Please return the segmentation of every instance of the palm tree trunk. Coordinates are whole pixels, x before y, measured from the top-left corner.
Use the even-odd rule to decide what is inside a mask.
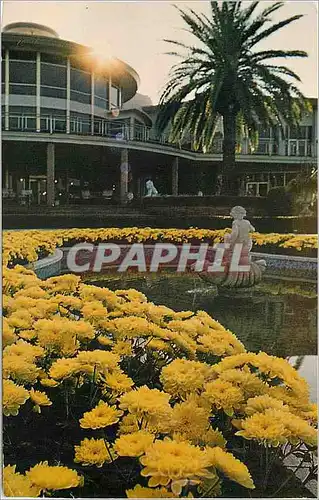
[[[224,179],[223,183],[224,189],[223,188],[224,194],[238,194],[235,192],[234,179],[236,162],[235,158],[236,142],[236,114],[233,110],[229,109],[223,115],[223,130],[224,132],[223,149],[222,172]]]

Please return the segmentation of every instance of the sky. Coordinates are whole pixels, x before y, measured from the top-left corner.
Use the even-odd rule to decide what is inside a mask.
[[[49,26],[59,33],[60,38],[73,41],[94,48],[97,52],[117,57],[132,66],[139,74],[141,82],[138,92],[149,96],[155,105],[158,102],[161,90],[166,83],[170,67],[178,61],[175,57],[164,54],[172,48],[162,40],[166,38],[193,44],[195,38],[184,30],[184,22],[170,0],[158,1],[86,1],[80,2],[75,0],[50,2],[50,0],[34,1],[2,0],[2,27],[9,23],[22,21],[33,22]],[[263,49],[292,49],[305,50],[310,56],[306,59],[289,60],[289,67],[298,73],[302,80],[298,87],[309,97],[318,97],[318,6],[316,1],[285,1],[285,6],[273,15],[274,22],[296,14],[304,14],[303,18],[282,29],[279,33],[274,34],[259,47]],[[209,2],[202,0],[194,1],[175,1],[174,3],[183,9],[191,8],[197,12],[209,13]],[[262,8],[274,2],[262,0]]]

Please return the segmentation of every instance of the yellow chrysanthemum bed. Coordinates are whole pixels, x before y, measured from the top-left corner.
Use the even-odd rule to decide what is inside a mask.
[[[44,230],[6,231],[3,243],[3,261],[5,265],[17,260],[31,262],[37,259],[39,255],[52,253],[57,246],[68,246],[74,243],[83,241],[93,243],[113,241],[127,243],[152,243],[164,241],[179,244],[186,242],[192,242],[197,243],[204,242],[214,243],[221,242],[230,229],[215,230],[191,228],[187,229],[172,229],[138,228],[129,228],[76,229]],[[298,252],[318,249],[317,235],[286,233],[288,234],[270,233],[264,234],[256,232],[251,235],[255,246],[261,247],[266,246],[281,249],[292,249]]]
[[[41,280],[30,270],[17,265],[3,270],[3,367],[4,461],[3,486],[5,495],[35,497],[43,495],[103,497],[154,498],[228,496],[226,492],[235,491],[243,497],[248,489],[256,489],[260,496],[275,494],[279,484],[268,485],[267,481],[288,455],[311,453],[316,445],[316,406],[310,402],[308,384],[286,360],[263,353],[249,353],[235,336],[203,311],[176,312],[170,308],[153,304],[137,290],[112,290],[84,284],[78,276],[67,275]],[[4,237],[5,262],[23,257],[33,261],[39,248],[49,251],[68,238],[84,237],[85,231],[64,232],[30,232],[24,242],[17,232]],[[109,230],[102,230],[94,235],[97,241]],[[144,238],[149,238],[152,230],[145,230]]]

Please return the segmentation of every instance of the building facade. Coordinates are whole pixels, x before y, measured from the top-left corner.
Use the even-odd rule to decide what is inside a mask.
[[[194,194],[201,190],[206,194],[214,194],[216,189],[216,174],[221,163],[222,127],[216,137],[212,152],[204,154],[192,150],[191,144],[171,145],[166,134],[158,135],[154,126],[158,108],[137,99],[139,78],[135,70],[123,61],[97,57],[90,48],[61,39],[53,29],[32,23],[14,23],[4,27],[2,35],[2,108],[3,196],[12,202],[54,205],[65,202],[90,199],[98,202],[116,192],[118,199],[125,203],[129,192],[138,197],[144,194],[145,180],[151,177],[161,193],[169,195]],[[237,157],[238,184],[239,194],[264,197],[272,186],[284,185],[300,171],[308,166],[316,163],[317,149],[317,101],[313,100],[314,111],[305,117],[299,130],[286,129],[283,134],[279,128],[260,131],[258,147],[254,151],[244,139]]]

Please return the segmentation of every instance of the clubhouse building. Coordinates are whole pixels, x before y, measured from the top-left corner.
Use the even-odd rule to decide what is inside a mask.
[[[139,77],[135,70],[126,63],[115,58],[102,60],[88,47],[60,39],[58,34],[48,27],[32,23],[19,22],[8,25],[2,29],[2,191],[5,202],[24,204],[54,205],[87,201],[98,204],[113,197],[124,205],[132,196],[139,198],[145,196],[145,183],[150,177],[161,195],[197,195],[200,190],[205,195],[216,195],[217,172],[222,160],[222,126],[216,136],[211,154],[195,152],[189,143],[170,145],[166,134],[158,135],[154,126],[158,109],[144,96],[138,95]],[[279,127],[260,131],[258,146],[254,151],[244,138],[237,157],[238,194],[245,196],[266,196],[271,187],[285,185],[302,170],[317,163],[317,100],[312,98],[313,112],[304,117],[301,126],[295,130],[288,127],[283,132]]]

